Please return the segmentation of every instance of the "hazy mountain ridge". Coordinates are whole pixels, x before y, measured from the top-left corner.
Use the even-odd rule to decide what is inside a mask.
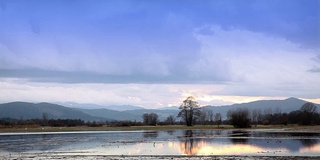
[[[17,102],[8,103],[0,104],[0,118],[14,118],[18,119],[22,118],[24,119],[41,118],[43,113],[48,113],[49,118],[58,119],[82,119],[86,121],[99,120],[118,120],[120,121],[125,120],[138,121],[142,121],[142,115],[145,113],[157,113],[160,120],[164,120],[170,115],[177,115],[179,111],[174,107],[168,107],[157,109],[141,109],[120,111],[112,110],[104,108],[92,109],[75,108],[67,107],[60,105],[48,103],[39,103]],[[288,112],[295,110],[299,110],[300,108],[306,101],[301,100],[296,98],[289,98],[284,100],[262,100],[245,103],[222,106],[204,106],[201,108],[212,110],[214,114],[217,113],[221,113],[224,119],[226,118],[226,114],[228,110],[238,108],[247,108],[251,111],[254,109],[260,109],[262,113],[272,110],[273,111],[278,110],[283,113]],[[318,111],[320,111],[320,105],[316,104],[318,108]]]
[[[303,100],[291,97],[291,98],[286,99],[282,100],[261,100],[245,103],[228,105],[224,106],[204,106],[204,108],[212,110],[215,113],[221,113],[224,119],[225,117],[226,119],[226,114],[228,110],[238,108],[246,108],[250,110],[251,111],[255,109],[259,110],[263,113],[267,111],[272,111],[278,110],[282,112],[283,113],[287,113],[295,110],[299,110],[303,104],[307,102]],[[314,104],[318,107],[318,112],[320,109],[320,105],[318,104]]]
[[[137,121],[142,121],[142,115],[145,113],[157,113],[159,120],[164,120],[170,115],[176,115],[178,114],[178,110],[169,110],[149,109],[142,109],[136,110],[116,111],[103,108],[99,109],[76,109],[78,110],[88,114],[95,117],[99,117],[111,119],[120,121],[124,120]]]
[[[179,106],[173,106],[169,107],[164,107],[158,109],[160,110],[179,110]]]
[[[137,116],[126,112],[127,111],[120,111],[112,110],[104,108],[96,109],[87,109],[75,108],[75,109],[90,115],[96,117],[108,118],[107,119],[122,121],[125,120],[137,121],[141,121],[141,116]]]
[[[66,107],[60,105],[49,103],[39,103],[17,102],[10,102],[12,103],[8,103],[0,104],[0,118],[31,119],[35,119],[42,118],[43,113],[44,113],[48,114],[48,118],[51,119],[81,119],[86,121],[99,120],[104,120],[104,118],[96,117],[94,117],[88,114],[76,110],[72,108]]]
[[[145,109],[145,108],[137,106],[131,105],[101,105],[86,103],[79,103],[69,102],[66,102],[62,103],[57,103],[57,104],[68,107],[72,108],[87,109],[105,109],[119,111],[134,110],[141,109]]]

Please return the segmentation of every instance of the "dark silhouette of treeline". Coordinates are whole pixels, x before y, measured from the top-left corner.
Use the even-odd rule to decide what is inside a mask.
[[[251,113],[248,109],[244,108],[240,108],[233,110],[229,110],[227,114],[227,123],[231,124],[232,125],[236,128],[244,128],[251,127],[251,125],[255,125],[259,124],[268,125],[272,124],[273,125],[280,125],[278,124],[285,125],[289,124],[310,125],[320,125],[320,114],[317,110],[317,106],[312,103],[308,102],[301,106],[302,107],[298,110],[292,111],[289,113],[281,113],[280,109],[274,111],[273,113],[271,109],[269,109],[265,110],[263,114],[260,110],[252,110]]]
[[[91,122],[84,122],[83,120],[79,119],[51,119],[47,120],[41,119],[31,119],[25,120],[19,119],[21,120],[9,118],[3,118],[1,119],[0,120],[0,125],[5,126],[3,127],[7,127],[26,126],[42,126],[61,127],[73,127],[78,126],[89,125],[93,123]]]
[[[233,110],[229,110],[226,118],[222,122],[222,117],[220,113],[212,113],[212,111],[207,109],[201,109],[197,117],[195,117],[195,125],[217,125],[218,128],[222,124],[227,124],[232,125],[236,128],[246,128],[260,124],[261,125],[286,125],[290,124],[307,125],[320,125],[320,113],[317,112],[317,107],[313,104],[308,102],[303,105],[299,110],[292,111],[288,113],[282,113],[280,109],[271,110],[273,109],[269,108],[262,111],[258,109],[253,110],[249,110],[246,108],[240,108]],[[156,113],[146,113],[142,115],[143,122],[129,121],[113,121],[106,123],[110,126],[140,126],[147,125],[145,126],[166,125],[186,125],[186,122],[183,121],[183,119],[176,119],[177,116],[171,115],[167,117],[167,119],[160,121]]]
[[[153,126],[160,125],[183,125],[183,122],[173,122],[172,120],[168,121],[167,120],[163,121],[155,120],[150,124],[149,122],[132,121],[128,120],[120,121],[88,121],[86,122],[80,119],[51,119],[47,120],[41,119],[29,119],[25,120],[21,119],[6,118],[2,118],[1,120],[0,118],[0,126],[7,128],[15,127],[34,126],[41,126],[62,127],[72,127],[81,126],[96,127],[100,127],[104,125],[107,126],[114,127],[118,127],[139,126],[146,126],[155,125]],[[153,115],[155,114],[154,112]]]
[[[251,110],[251,111],[245,108],[239,108],[232,110],[228,111],[226,119],[222,121],[221,113],[216,113],[215,117],[211,110],[201,109],[200,113],[195,119],[195,125],[215,125],[228,124],[232,125],[236,128],[246,128],[260,124],[265,125],[285,125],[289,124],[310,125],[320,125],[320,114],[317,110],[317,107],[313,104],[308,102],[303,105],[299,110],[292,111],[289,113],[281,113],[281,110],[279,109],[272,111],[272,109],[267,109],[262,112],[260,109]],[[176,120],[177,115],[169,115],[164,121],[159,121],[157,113],[146,113],[142,115],[143,122],[137,121],[86,121],[79,119],[48,119],[48,114],[43,113],[42,118],[36,119],[25,119],[27,120],[20,119],[4,118],[0,119],[0,126],[5,127],[28,126],[41,126],[64,127],[86,126],[93,127],[100,127],[104,125],[109,126],[124,127],[129,126],[172,125],[187,125],[182,119]]]

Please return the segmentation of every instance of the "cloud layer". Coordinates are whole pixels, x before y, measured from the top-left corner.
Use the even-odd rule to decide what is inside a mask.
[[[157,2],[141,1],[137,2],[117,1],[95,1],[91,3],[84,1],[60,1],[42,2],[30,1],[26,2],[0,0],[0,81],[1,92],[6,95],[0,101],[23,100],[37,101],[27,93],[36,92],[43,101],[81,101],[104,104],[133,104],[149,107],[175,104],[186,96],[195,95],[205,103],[227,104],[235,102],[242,102],[238,96],[248,99],[258,97],[292,97],[318,99],[320,94],[320,76],[319,72],[320,64],[320,38],[319,1],[261,1],[256,2],[218,1],[204,1],[200,4],[193,1],[163,1]]]

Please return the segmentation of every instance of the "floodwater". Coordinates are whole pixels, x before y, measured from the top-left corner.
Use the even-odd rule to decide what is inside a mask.
[[[113,131],[91,132],[30,133],[22,133],[0,134],[0,157],[15,154],[27,154],[38,153],[45,154],[78,155],[237,155],[270,156],[320,156],[320,133],[295,133],[271,131],[246,131],[224,130],[171,130],[169,131]]]

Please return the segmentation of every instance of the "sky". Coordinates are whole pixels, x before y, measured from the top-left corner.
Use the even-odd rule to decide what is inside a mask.
[[[194,96],[201,105],[224,105],[268,99],[285,99],[291,97],[299,98],[320,104],[320,0],[246,0],[242,1],[234,0],[197,1],[193,0],[164,0],[160,1],[138,0],[53,0],[0,0],[0,103],[16,101],[39,102],[63,102],[92,103],[102,105],[122,105],[127,104],[150,108],[158,108],[170,106],[179,106],[186,97]]]

